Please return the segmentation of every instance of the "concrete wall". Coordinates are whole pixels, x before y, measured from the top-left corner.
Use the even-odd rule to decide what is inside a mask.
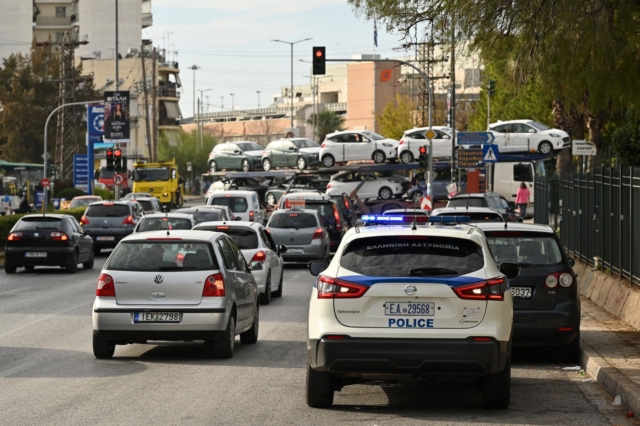
[[[261,120],[237,121],[209,123],[204,123],[204,133],[215,137],[221,142],[247,140],[256,142],[264,146],[271,141],[279,139],[285,136],[286,128],[290,127],[290,118],[281,118],[283,119]],[[182,129],[187,132],[191,132],[195,131],[195,124],[182,125]]]
[[[0,64],[2,59],[9,57],[13,53],[20,53],[24,55],[29,53],[33,37],[32,26],[33,7],[31,1],[19,0],[2,0],[2,10],[0,14]]]

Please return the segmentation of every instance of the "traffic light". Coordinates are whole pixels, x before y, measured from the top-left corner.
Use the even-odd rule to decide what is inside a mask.
[[[428,162],[427,147],[425,146],[420,146],[419,151],[419,163],[421,168],[423,169],[427,169],[428,167]]]
[[[113,149],[107,149],[106,154],[107,166],[107,170],[111,172],[115,171],[114,170],[114,153]]]
[[[323,46],[321,47],[313,47],[313,57],[312,59],[313,75],[326,75],[326,62],[325,47]]]
[[[124,156],[122,158],[122,171],[125,172],[128,170],[127,163],[127,158],[128,157]]]
[[[115,149],[114,153],[115,163],[115,168],[116,172],[121,172],[122,170],[122,151],[119,149]]]
[[[487,92],[489,97],[493,96],[495,93],[495,87],[496,81],[494,80],[488,80],[487,85]]]

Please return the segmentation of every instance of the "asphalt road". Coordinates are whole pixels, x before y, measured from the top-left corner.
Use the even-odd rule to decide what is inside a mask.
[[[511,409],[504,411],[488,411],[481,408],[481,396],[472,386],[426,382],[411,382],[392,385],[364,385],[347,387],[336,396],[332,409],[310,409],[305,404],[306,331],[307,307],[312,280],[305,267],[287,264],[283,297],[262,308],[259,343],[243,346],[238,339],[236,355],[230,360],[210,360],[201,344],[175,344],[118,346],[113,360],[95,360],[91,346],[91,309],[98,273],[106,258],[104,254],[96,261],[96,269],[71,275],[57,269],[36,269],[32,274],[21,269],[14,275],[0,274],[0,424],[12,425],[127,424],[197,425],[204,424],[278,425],[289,424],[424,425],[475,424],[588,425],[629,424],[621,408],[610,405],[611,399],[594,383],[583,383],[578,373],[562,371],[549,350],[517,351],[514,361]]]

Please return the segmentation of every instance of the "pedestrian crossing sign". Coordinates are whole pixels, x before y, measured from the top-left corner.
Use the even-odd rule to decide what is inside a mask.
[[[485,163],[494,163],[498,161],[497,156],[497,145],[487,144],[482,146],[483,152],[483,160],[481,160]]]

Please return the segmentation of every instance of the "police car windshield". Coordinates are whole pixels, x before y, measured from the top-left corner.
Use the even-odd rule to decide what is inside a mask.
[[[355,239],[347,245],[340,260],[340,266],[360,275],[387,277],[432,276],[450,277],[464,275],[480,270],[484,265],[482,249],[472,241],[454,238],[444,237],[410,236],[386,236]]]
[[[496,263],[500,264],[504,262],[517,263],[523,266],[547,266],[560,264],[563,260],[560,247],[553,236],[536,233],[526,233],[513,231],[486,232],[488,243]]]

